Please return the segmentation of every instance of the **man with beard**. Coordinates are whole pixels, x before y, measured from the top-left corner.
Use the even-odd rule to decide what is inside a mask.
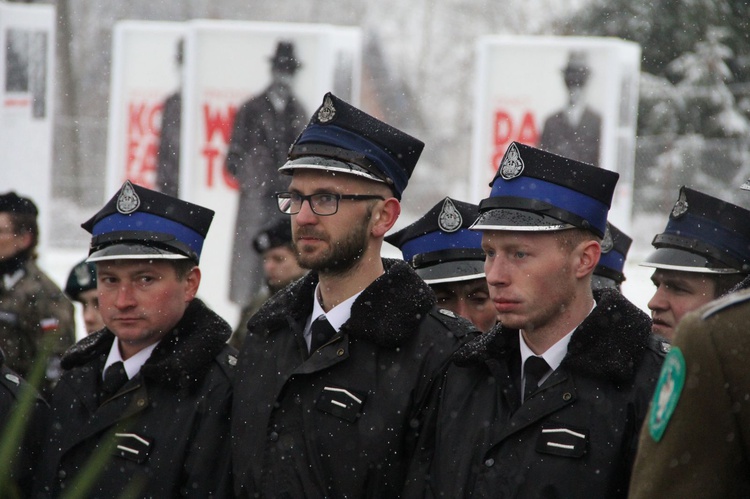
[[[663,233],[656,235],[652,243],[656,250],[640,265],[656,268],[651,278],[657,290],[647,305],[652,312],[653,332],[673,341],[677,324],[686,314],[727,293],[747,277],[750,270],[750,212],[740,207],[686,187],[682,187]]]
[[[435,497],[625,497],[638,436],[664,355],[663,346],[650,335],[650,318],[615,290],[591,291],[591,276],[600,258],[600,242],[605,232],[607,216],[618,174],[514,142],[506,152],[492,185],[491,196],[480,203],[479,216],[471,228],[482,232],[486,279],[498,316],[498,326],[460,349],[445,378],[434,421],[422,434],[423,466],[430,470],[411,476],[416,496],[426,492]]]
[[[422,142],[364,113],[329,93],[289,152],[288,161],[279,170],[292,176],[288,191],[277,194],[279,211],[291,217],[292,234],[300,265],[312,271],[271,298],[248,323],[248,333],[240,356],[232,417],[235,494],[240,497],[399,497],[423,418],[423,404],[437,385],[451,355],[463,337],[475,330],[468,322],[436,307],[435,295],[405,261],[380,258],[383,237],[400,215],[400,199],[423,148]]]
[[[50,392],[60,375],[60,357],[75,341],[74,306],[60,289],[36,264],[36,251],[39,234],[37,219],[38,211],[32,200],[19,196],[14,191],[0,195],[0,348],[4,351],[7,365],[23,377],[28,377],[33,362],[45,347],[50,349],[45,379],[41,388],[46,394]]]
[[[240,190],[231,264],[230,299],[241,306],[246,305],[261,286],[261,268],[259,256],[248,251],[251,247],[254,235],[273,217],[280,217],[273,194],[286,188],[286,183],[278,172],[278,167],[285,160],[287,151],[304,126],[305,111],[292,91],[295,76],[301,65],[294,52],[294,46],[291,42],[280,41],[271,60],[271,82],[265,91],[242,104],[235,117],[226,160],[226,170],[237,180]]]

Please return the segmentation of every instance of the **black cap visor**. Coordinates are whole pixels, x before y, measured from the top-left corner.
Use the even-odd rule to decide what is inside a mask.
[[[132,243],[119,243],[99,248],[92,252],[86,260],[88,262],[95,262],[115,260],[133,260],[156,259],[166,259],[170,260],[185,259],[190,258],[184,254],[171,251],[163,248]]]
[[[462,261],[452,261],[440,263],[426,267],[415,269],[417,274],[428,284],[433,284],[464,281],[482,278],[485,277],[483,261],[476,261],[464,260]]]
[[[650,267],[662,269],[701,273],[732,274],[742,273],[740,270],[719,264],[702,255],[684,250],[675,248],[664,247],[657,249],[644,260],[640,265],[646,267]]]
[[[278,171],[284,174],[292,174],[294,170],[300,169],[311,170],[320,170],[334,172],[346,173],[382,183],[387,183],[387,181],[361,166],[351,163],[329,158],[318,156],[305,156],[287,161]]]
[[[561,221],[550,216],[516,209],[511,209],[499,208],[482,212],[474,223],[470,228],[472,230],[496,230],[519,231],[555,231],[564,230],[575,228],[575,226]]]

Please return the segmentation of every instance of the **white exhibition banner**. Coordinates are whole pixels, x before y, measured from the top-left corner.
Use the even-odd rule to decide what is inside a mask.
[[[40,242],[40,254],[49,243],[50,223],[54,95],[55,9],[52,5],[34,5],[0,2],[0,38],[3,49],[0,53],[0,72],[2,76],[0,108],[0,156],[3,160],[0,169],[0,194],[13,190],[18,194],[32,199],[39,209]]]
[[[116,24],[113,31],[113,56],[111,71],[105,199],[109,199],[126,179],[148,188],[156,188],[157,157],[164,105],[169,96],[181,89],[182,71],[178,56],[179,44],[185,33],[185,24],[176,22],[122,21]]]
[[[230,274],[236,281],[246,273],[232,274],[232,259],[239,205],[239,181],[226,169],[225,162],[236,114],[242,105],[267,90],[272,81],[271,66],[292,54],[299,64],[291,82],[291,91],[303,110],[305,125],[328,91],[358,106],[361,65],[361,33],[359,28],[324,25],[201,20],[180,23],[124,21],[115,26],[108,152],[108,199],[126,178],[140,185],[165,191],[165,183],[156,181],[161,162],[157,156],[163,126],[162,114],[167,112],[166,98],[181,89],[181,128],[179,138],[179,198],[213,209],[216,213],[201,256],[202,281],[199,296],[234,327],[239,311],[238,303],[229,300]],[[253,276],[259,283],[262,269],[251,245],[242,250],[257,262]],[[182,67],[175,66],[175,46],[183,38]],[[255,233],[261,227],[250,227],[246,232]]]
[[[477,74],[472,151],[471,200],[477,202],[489,195],[489,185],[510,142],[516,141],[617,172],[620,176],[608,219],[625,233],[629,233],[632,207],[637,107],[641,50],[639,44],[612,38],[582,37],[540,37],[489,36],[480,38],[477,45]]]

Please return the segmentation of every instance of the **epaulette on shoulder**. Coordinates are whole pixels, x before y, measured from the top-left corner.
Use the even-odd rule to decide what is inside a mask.
[[[216,359],[220,366],[229,379],[234,379],[236,367],[238,359],[238,351],[233,347],[228,345],[217,355]]]
[[[467,319],[447,309],[441,308],[433,308],[430,313],[434,317],[439,321],[458,338],[462,338],[470,334],[479,332],[475,326]]]
[[[705,320],[719,312],[743,303],[750,300],[750,289],[737,292],[731,293],[712,302],[704,308],[701,314],[701,319]]]
[[[668,354],[671,348],[671,345],[669,341],[661,336],[652,334],[649,339],[649,348],[657,353],[659,356],[664,357]]]

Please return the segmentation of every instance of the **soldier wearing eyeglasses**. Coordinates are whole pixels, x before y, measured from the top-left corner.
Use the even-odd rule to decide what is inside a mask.
[[[384,235],[393,227],[401,211],[400,199],[423,148],[422,142],[368,115],[328,93],[289,153],[288,160],[279,170],[292,176],[287,192],[276,193],[280,211],[290,217],[297,260],[312,272],[273,296],[248,323],[248,334],[240,355],[232,418],[235,494],[240,497],[399,497],[423,418],[423,406],[446,367],[448,358],[465,337],[476,333],[470,323],[446,311],[438,311],[433,292],[405,261],[380,258]]]

